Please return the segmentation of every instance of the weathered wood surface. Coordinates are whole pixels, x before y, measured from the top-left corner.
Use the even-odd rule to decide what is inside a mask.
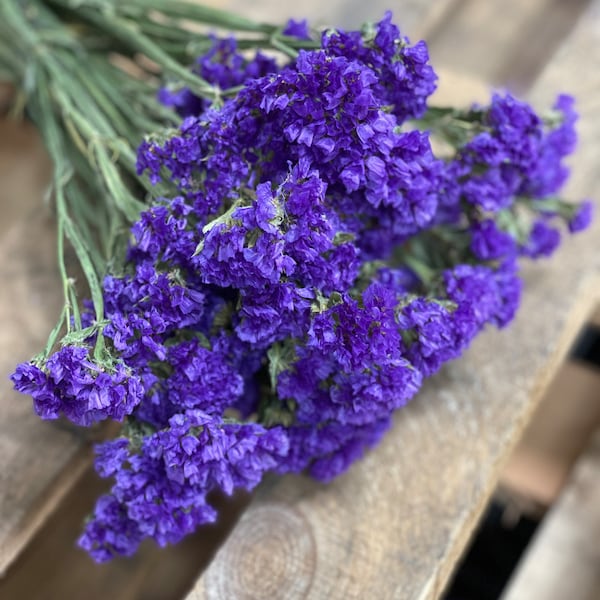
[[[534,599],[553,600],[597,600],[600,596],[600,493],[600,429],[586,451],[578,460],[568,485],[557,502],[546,516],[513,576],[503,596],[503,600],[530,600]]]
[[[578,361],[571,360],[562,365],[525,431],[517,447],[510,457],[502,473],[500,484],[509,490],[513,490],[524,499],[547,508],[557,499],[568,479],[573,466],[595,432],[600,426],[600,369]]]
[[[49,164],[43,153],[40,143],[32,128],[4,121],[0,123],[0,202],[3,217],[0,223],[0,329],[0,575],[27,542],[81,471],[87,461],[86,457],[78,454],[81,444],[72,434],[43,423],[33,413],[30,400],[12,391],[8,376],[18,361],[25,360],[40,351],[62,308],[62,298],[56,264],[56,246],[53,219],[43,201],[49,179]]]
[[[437,24],[426,32],[433,63],[439,67],[456,68],[460,65],[462,71],[499,86],[507,86],[519,92],[524,91],[545,66],[551,53],[556,50],[579,16],[589,4],[591,0],[571,0],[564,2],[553,0],[499,0],[456,0],[444,13],[443,18],[437,20]]]
[[[218,545],[226,536],[234,521],[233,516],[240,512],[248,496],[241,494],[218,508],[221,516],[218,523],[205,526],[178,544],[162,549],[152,542],[144,543],[133,558],[116,560],[100,565],[93,562],[88,555],[77,548],[74,543],[80,533],[83,520],[92,509],[97,497],[106,491],[110,483],[98,477],[93,470],[88,470],[64,498],[57,509],[10,567],[5,577],[0,579],[0,600],[126,600],[175,600],[183,598],[199,573],[208,563]]]
[[[221,8],[249,16],[254,19],[275,23],[282,23],[291,17],[297,19],[308,19],[311,26],[336,26],[346,28],[356,28],[368,21],[379,21],[387,9],[393,10],[394,19],[402,28],[402,32],[412,38],[427,37],[428,32],[435,28],[445,16],[460,0],[396,0],[392,2],[385,0],[372,0],[368,3],[361,0],[331,0],[327,3],[320,0],[308,0],[295,4],[270,0],[254,0],[251,4],[242,0],[211,0],[211,4]]]
[[[524,268],[526,286],[521,312],[511,327],[504,331],[486,331],[465,355],[433,379],[411,405],[398,413],[393,429],[377,449],[370,453],[346,475],[326,487],[301,477],[287,477],[264,486],[190,594],[188,600],[283,598],[347,599],[362,598],[434,599],[439,596],[484,507],[504,463],[576,333],[600,299],[600,218],[587,233],[567,241],[553,259]],[[594,69],[582,77],[581,66],[600,65],[600,0],[596,0],[536,85],[531,97],[546,106],[558,90],[568,90],[579,97],[581,143],[569,195],[600,197],[599,147],[600,131],[600,81]]]

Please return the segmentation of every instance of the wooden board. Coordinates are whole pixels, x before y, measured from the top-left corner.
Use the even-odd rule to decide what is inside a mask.
[[[540,73],[551,55],[557,48],[591,0],[571,0],[564,2],[553,0],[489,0],[485,2],[478,0],[457,0],[445,11],[442,19],[438,19],[436,25],[426,32],[433,63],[439,67],[456,68],[459,64],[461,71],[499,86],[507,86],[511,89],[522,93]]]
[[[298,19],[308,19],[311,26],[336,26],[346,28],[357,28],[367,21],[379,21],[387,10],[392,10],[395,22],[399,24],[402,33],[410,36],[414,40],[427,36],[429,31],[436,27],[454,5],[458,3],[457,0],[396,0],[392,2],[385,0],[372,0],[368,3],[361,0],[331,0],[327,2],[320,0],[305,0],[297,5],[269,0],[254,0],[251,4],[242,0],[212,0],[212,5],[245,15],[253,19],[274,23],[283,23],[291,17]]]
[[[42,349],[62,307],[62,298],[56,264],[56,246],[53,219],[43,201],[49,181],[49,165],[37,137],[31,127],[5,121],[0,123],[0,202],[3,217],[0,223],[0,335],[0,575],[20,551],[90,460],[85,454],[78,454],[82,443],[73,434],[44,423],[33,413],[30,399],[14,392],[8,377],[19,361],[26,360]]]
[[[567,241],[555,257],[524,268],[526,287],[521,312],[512,326],[503,332],[488,331],[476,341],[466,355],[431,381],[411,405],[398,413],[394,427],[381,445],[348,473],[326,487],[302,477],[289,477],[271,482],[262,489],[212,563],[188,596],[188,600],[260,598],[405,598],[413,600],[438,598],[484,507],[503,465],[568,347],[600,298],[600,218],[588,232]],[[579,97],[582,116],[581,140],[574,178],[569,187],[570,195],[600,197],[600,173],[598,169],[600,129],[600,82],[595,71],[581,78],[581,65],[600,65],[600,0],[594,0],[591,8],[535,86],[533,97],[543,105],[549,104],[557,91],[568,90]]]
[[[134,557],[127,559],[122,558],[100,565],[93,562],[86,553],[75,547],[75,541],[80,534],[82,521],[92,509],[98,496],[106,491],[110,482],[100,479],[91,468],[64,498],[58,508],[0,580],[0,599],[7,600],[77,600],[83,597],[87,600],[161,600],[182,598],[193,583],[200,570],[205,567],[235,521],[235,516],[247,501],[247,495],[242,494],[219,504],[220,519],[218,523],[205,526],[179,544],[163,549],[148,541],[143,543]]]
[[[546,517],[527,550],[502,597],[503,600],[530,600],[534,599],[553,600],[597,600],[600,596],[600,505],[600,429],[588,449],[579,459],[566,489]]]
[[[529,500],[540,506],[549,507],[558,497],[569,476],[571,469],[593,434],[600,426],[600,369],[578,361],[569,361],[561,367],[502,473],[500,482],[504,487],[517,493],[519,497]]]

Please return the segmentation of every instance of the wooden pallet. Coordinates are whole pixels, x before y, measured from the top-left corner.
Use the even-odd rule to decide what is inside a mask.
[[[0,554],[0,572],[8,570],[0,585],[0,598],[75,598],[85,584],[87,598],[180,598],[203,569],[188,598],[438,598],[495,485],[502,467],[572,340],[600,298],[600,218],[591,231],[567,241],[554,259],[525,269],[526,289],[522,311],[508,331],[484,333],[467,354],[431,381],[412,404],[398,413],[393,429],[378,448],[327,488],[300,476],[265,482],[224,544],[223,537],[245,504],[244,498],[230,506],[230,522],[217,529],[204,530],[181,549],[162,552],[146,547],[138,558],[98,568],[70,546],[78,513],[87,511],[98,488],[92,476],[81,477],[90,461],[89,444],[72,432],[38,422],[27,400],[12,393],[4,375],[0,384]],[[420,2],[407,0],[396,3],[396,14],[409,33],[429,39],[434,64],[466,74],[442,77],[442,101],[466,103],[487,93],[488,85],[510,83],[523,91],[536,79],[529,96],[541,107],[549,105],[557,92],[565,90],[578,96],[582,116],[580,149],[567,195],[600,197],[599,154],[600,124],[600,0],[573,3],[455,0]],[[59,310],[60,296],[55,271],[51,215],[41,207],[47,169],[33,131],[2,122],[0,132],[0,197],[5,217],[0,226],[0,273],[8,284],[0,288],[0,369],[3,375],[39,349]],[[306,2],[308,7],[325,22],[352,24],[364,4],[331,0],[327,3]],[[252,7],[274,20],[273,6],[288,6],[261,0]],[[238,0],[212,2],[248,13],[248,5]],[[38,588],[37,575],[43,568],[53,587]],[[373,17],[381,14],[386,3],[377,1],[369,5]],[[59,522],[71,533],[61,536]],[[568,33],[584,8],[575,30]],[[581,65],[590,66],[582,77]],[[55,516],[40,530],[52,512]]]
[[[527,600],[539,598],[546,600],[562,600],[566,598],[577,600],[593,600],[600,597],[600,546],[598,542],[600,535],[600,428],[586,450],[578,460],[569,483],[545,519],[512,578],[503,596],[502,600]]]

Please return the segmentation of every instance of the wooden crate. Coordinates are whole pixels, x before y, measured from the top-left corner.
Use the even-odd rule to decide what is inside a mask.
[[[600,218],[589,232],[568,240],[555,258],[524,269],[526,288],[521,314],[506,332],[486,331],[462,359],[448,366],[427,385],[411,405],[398,413],[394,426],[381,445],[331,485],[323,486],[301,476],[267,480],[250,502],[240,497],[228,505],[228,518],[218,527],[204,529],[180,547],[162,552],[146,545],[138,557],[98,567],[71,546],[81,514],[89,509],[100,485],[87,471],[90,464],[89,442],[73,431],[38,422],[27,400],[12,393],[5,376],[0,383],[0,570],[0,598],[182,598],[196,580],[188,598],[439,598],[496,484],[502,468],[578,330],[600,299]],[[463,102],[486,99],[490,85],[511,84],[543,108],[563,89],[578,96],[582,118],[576,168],[567,195],[600,197],[600,78],[600,0],[557,3],[550,0],[478,2],[474,0],[396,1],[396,18],[412,36],[428,38],[435,67],[444,67],[438,101]],[[61,307],[55,267],[52,217],[42,203],[49,169],[32,129],[4,122],[0,124],[0,197],[5,217],[0,225],[0,274],[5,285],[0,288],[0,368],[3,374],[38,350]],[[326,4],[309,2],[295,11],[297,17],[323,14],[322,21],[352,25],[365,16],[363,3],[332,1]],[[287,5],[264,1],[253,3],[252,9],[274,20]],[[249,13],[248,5],[240,0],[212,2]],[[375,19],[388,4],[378,1],[368,5]]]

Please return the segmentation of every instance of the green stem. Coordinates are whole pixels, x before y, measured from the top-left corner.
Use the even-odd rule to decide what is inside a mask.
[[[79,15],[114,37],[133,51],[142,53],[162,67],[166,72],[177,77],[187,84],[194,93],[210,99],[214,98],[218,91],[215,87],[174,60],[156,44],[139,30],[134,23],[119,18],[112,13],[109,17],[107,13],[79,6],[77,11]],[[53,2],[67,6],[73,3],[66,0],[53,0]]]
[[[139,7],[145,11],[150,10],[159,11],[169,18],[185,20],[224,28],[230,30],[272,34],[278,27],[267,24],[255,22],[244,17],[221,10],[199,4],[174,0],[128,0],[127,5]]]

